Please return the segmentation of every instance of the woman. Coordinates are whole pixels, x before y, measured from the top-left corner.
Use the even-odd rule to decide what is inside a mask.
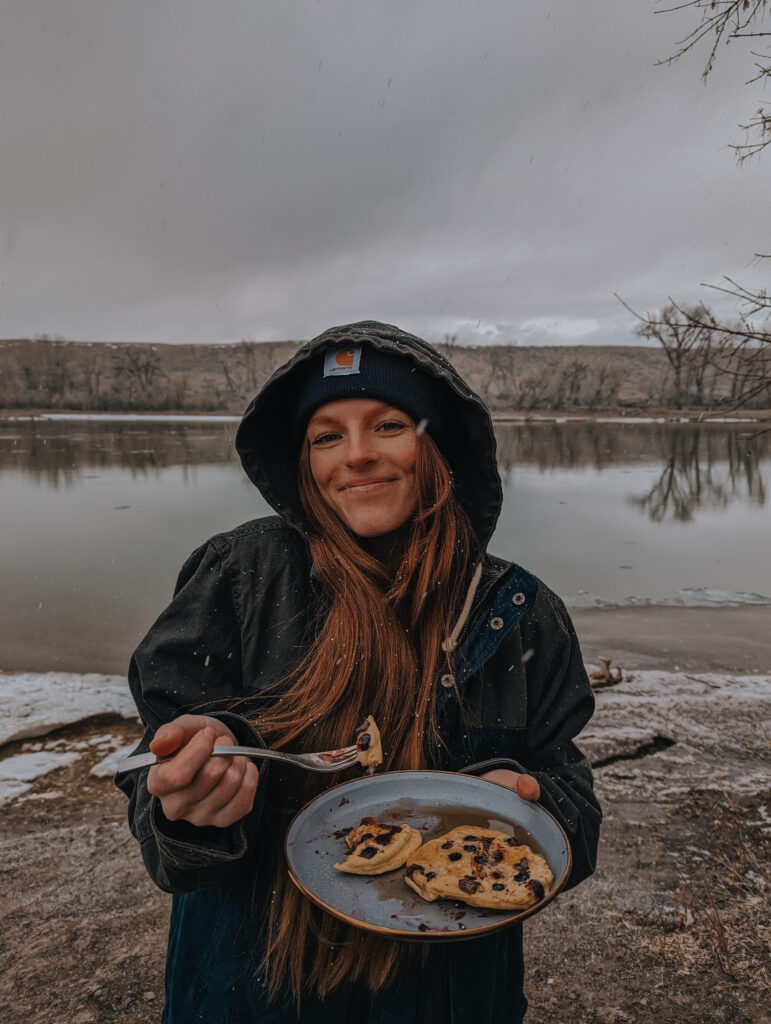
[[[163,764],[118,778],[130,801],[130,822],[153,880],[174,895],[167,962],[166,1024],[273,1022],[495,1022],[521,1020],[525,1011],[521,928],[513,927],[478,940],[418,947],[357,932],[309,904],[288,879],[280,845],[289,819],[310,797],[351,775],[316,776],[272,763],[209,757],[215,743],[248,743],[298,751],[328,749],[350,742],[357,723],[370,712],[382,728],[386,769],[433,768],[471,772],[539,802],[563,824],[572,848],[571,887],[593,871],[600,818],[589,766],[572,742],[593,711],[593,699],[571,622],[560,600],[528,571],[484,553],[502,503],[489,411],[444,358],[426,343],[389,325],[365,322],[331,329],[303,347],[277,371],[247,409],[235,441],[246,472],[279,515],[247,523],[204,544],[183,565],[173,600],[133,655],[129,682],[147,730],[140,749],[174,757]]]

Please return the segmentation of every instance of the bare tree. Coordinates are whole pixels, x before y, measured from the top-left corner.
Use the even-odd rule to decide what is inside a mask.
[[[672,5],[670,0],[660,0],[665,6],[659,7],[657,14],[690,8],[698,15],[698,21],[679,43],[676,51],[660,63],[671,64],[706,41],[709,53],[701,76],[706,80],[713,68],[721,45],[737,39],[771,39],[771,29],[765,28],[769,6],[766,0],[688,0]],[[771,302],[766,288],[754,292],[725,277],[723,285],[705,285],[735,298],[743,309],[742,324],[720,329],[729,333],[734,350],[747,349],[740,354],[745,370],[748,358],[753,368],[752,379],[736,397],[740,405],[751,402],[768,388],[765,355],[757,354],[769,344],[769,333],[754,327],[753,318],[760,316],[766,322],[771,315]],[[771,142],[771,108],[761,104],[750,118],[740,126],[745,131],[745,143],[732,146],[740,164],[762,153]],[[749,50],[753,61],[753,72],[746,84],[761,82],[765,84],[771,79],[771,45],[765,42],[765,53]],[[754,253],[758,259],[768,258],[768,254]]]
[[[229,397],[234,397],[241,396],[243,389],[242,381],[239,378],[239,365],[225,356],[220,359],[220,365],[226,384],[226,391]]]
[[[158,380],[167,376],[162,367],[160,355],[150,346],[144,345],[128,345],[120,351],[116,368],[116,377],[125,379],[128,384],[128,395],[123,396],[131,404],[136,399],[142,400],[147,398],[154,385]]]
[[[661,1],[668,5],[660,7],[656,13],[666,13],[691,8],[698,13],[698,24],[679,41],[677,50],[669,57],[658,63],[671,64],[706,41],[709,53],[701,76],[706,80],[714,66],[720,45],[736,39],[771,38],[771,32],[761,28],[769,9],[766,0],[686,0],[672,6],[665,0]],[[761,105],[741,128],[745,133],[746,143],[732,145],[740,163],[762,152],[771,142],[771,108]],[[746,85],[771,78],[771,54],[766,46],[766,54],[750,50],[750,55],[754,60],[753,74]]]
[[[656,340],[661,344],[671,368],[673,376],[673,402],[675,409],[683,408],[687,396],[689,372],[699,357],[699,349],[703,344],[708,349],[714,318],[713,314],[704,306],[682,309],[674,303],[670,303],[659,314],[646,316],[634,331],[638,336]]]
[[[528,411],[547,407],[551,404],[549,400],[549,394],[553,379],[551,367],[544,364],[525,373],[517,382],[515,391],[516,399],[516,407]]]
[[[555,403],[556,409],[564,408],[569,405],[574,406],[580,405],[580,394],[582,385],[589,372],[589,363],[578,359],[572,359],[560,368],[560,372]]]
[[[622,381],[621,371],[618,367],[605,363],[599,368],[594,393],[588,398],[587,407],[590,412],[598,408],[614,406],[618,404],[618,395]]]
[[[81,369],[82,382],[87,398],[87,404],[92,407],[98,404],[102,379],[106,370],[104,355],[102,350],[95,346]]]

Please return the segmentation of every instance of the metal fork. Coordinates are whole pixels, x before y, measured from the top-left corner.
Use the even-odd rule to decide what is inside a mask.
[[[322,752],[293,754],[264,748],[245,746],[231,746],[221,745],[213,747],[212,756],[244,756],[261,759],[281,761],[293,764],[311,771],[322,772],[333,772],[349,767],[358,762],[356,745]],[[120,759],[117,766],[118,773],[124,772],[166,762],[174,756],[158,758],[152,752],[130,756]]]

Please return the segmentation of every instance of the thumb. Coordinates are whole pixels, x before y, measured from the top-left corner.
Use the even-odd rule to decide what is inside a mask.
[[[517,795],[526,800],[537,800],[540,795],[540,788],[536,779],[532,776],[525,774],[520,774],[516,781],[516,791]]]

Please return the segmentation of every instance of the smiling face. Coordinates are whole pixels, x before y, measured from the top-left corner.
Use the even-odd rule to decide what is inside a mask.
[[[417,500],[415,467],[417,452],[416,424],[409,415],[379,400],[354,398],[325,403],[312,415],[306,431],[309,447],[311,473],[322,498],[354,534],[365,538],[382,537],[400,528],[414,512]]]

